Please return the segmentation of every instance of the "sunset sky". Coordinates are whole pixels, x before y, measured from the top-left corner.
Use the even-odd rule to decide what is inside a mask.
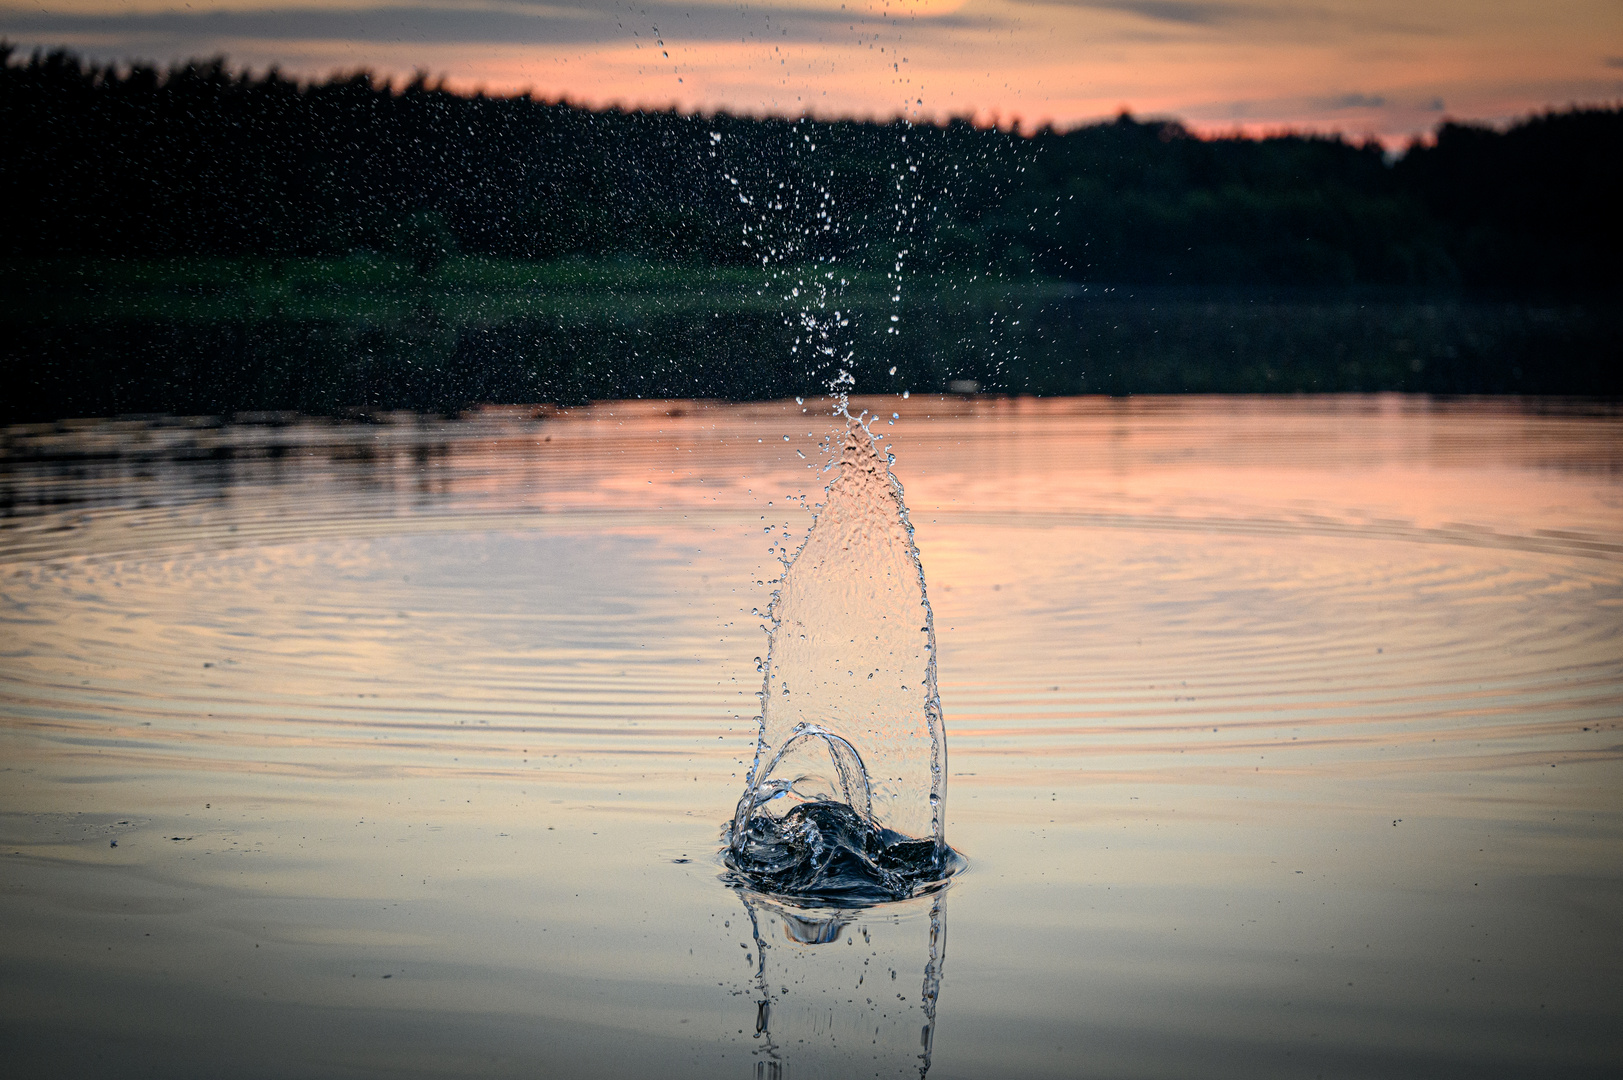
[[[1623,0],[787,0],[778,3],[684,4],[614,0],[286,0],[44,0],[36,5],[0,4],[0,35],[22,48],[63,45],[100,60],[173,60],[223,54],[236,64],[313,76],[364,67],[396,77],[424,69],[461,89],[521,90],[588,103],[785,114],[946,117],[1068,126],[1118,113],[1177,117],[1201,131],[1266,131],[1285,126],[1399,138],[1430,130],[1445,116],[1498,122],[1552,106],[1623,101]]]

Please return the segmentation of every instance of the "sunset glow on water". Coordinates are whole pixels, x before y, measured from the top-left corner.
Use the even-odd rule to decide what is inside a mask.
[[[90,1076],[161,1061],[170,1075],[343,1073],[715,1076],[816,1075],[862,1038],[877,1075],[917,1076],[925,1008],[931,1076],[1604,1075],[1618,1057],[1619,726],[1623,719],[1623,441],[1614,409],[1406,398],[969,400],[864,398],[895,453],[934,607],[950,772],[946,832],[970,866],[941,896],[822,920],[725,886],[715,851],[754,746],[761,606],[776,568],[763,527],[803,534],[823,480],[807,466],[831,419],[810,405],[623,402],[565,411],[492,410],[469,420],[275,426],[90,421],[6,431],[0,542],[0,859],[0,990],[13,1062],[73,1059]]]

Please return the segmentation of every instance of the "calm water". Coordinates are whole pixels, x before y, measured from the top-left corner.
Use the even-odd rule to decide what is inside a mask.
[[[803,534],[822,482],[807,467],[829,423],[792,405],[609,404],[562,414],[489,413],[468,422],[214,426],[126,421],[7,431],[0,492],[0,1058],[10,1075],[772,1077],[1036,1077],[1616,1075],[1623,1042],[1623,415],[1614,409],[1379,398],[960,401],[868,401],[886,414],[935,609],[941,696],[950,747],[946,837],[970,864],[943,894],[861,912],[799,911],[722,885],[716,850],[753,753],[761,623],[780,542]]]

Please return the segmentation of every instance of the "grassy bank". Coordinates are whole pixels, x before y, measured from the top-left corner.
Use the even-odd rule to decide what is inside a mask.
[[[5,419],[169,411],[214,413],[275,408],[327,413],[359,408],[457,409],[481,401],[571,401],[636,396],[778,397],[821,390],[798,317],[819,282],[846,283],[824,306],[841,312],[859,388],[865,392],[938,391],[966,382],[1004,393],[1367,392],[1619,394],[1623,315],[1613,303],[1493,298],[1455,292],[1379,289],[1114,287],[947,272],[913,278],[894,302],[884,274],[817,265],[773,270],[695,267],[621,259],[531,261],[451,256],[428,268],[379,254],[328,258],[16,259],[0,265],[0,377],[21,390],[5,398]]]

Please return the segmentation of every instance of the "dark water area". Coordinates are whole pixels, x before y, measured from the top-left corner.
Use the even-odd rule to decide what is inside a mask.
[[[832,418],[791,402],[621,401],[574,409],[484,410],[465,419],[154,418],[11,425],[0,440],[0,1053],[7,1075],[762,1077],[1606,1077],[1623,1055],[1620,841],[1623,823],[1623,417],[1608,402],[1365,396],[992,399],[919,394],[861,399],[896,459],[934,612],[942,716],[950,746],[944,833],[969,866],[938,891],[875,907],[788,901],[732,882],[717,848],[756,749],[763,606],[822,489],[812,463]]]
[[[424,278],[385,259],[148,264],[49,263],[9,269],[0,310],[0,379],[14,389],[0,403],[0,417],[12,421],[154,413],[213,414],[284,410],[319,414],[398,409],[453,413],[479,403],[525,401],[572,405],[592,400],[681,397],[764,400],[819,393],[787,296],[765,295],[755,274],[619,263],[529,264],[457,259]],[[1499,298],[1386,289],[1336,290],[1026,284],[964,273],[921,278],[893,303],[867,275],[851,271],[853,285],[841,305],[862,359],[851,363],[869,390],[1030,394],[1308,393],[1397,391],[1439,394],[1623,395],[1623,306],[1606,300]]]

